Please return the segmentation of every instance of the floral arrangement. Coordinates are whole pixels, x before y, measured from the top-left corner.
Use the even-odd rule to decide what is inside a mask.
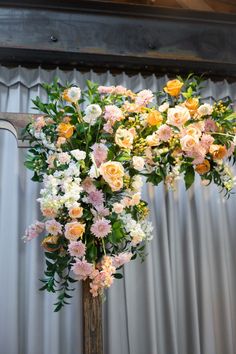
[[[148,210],[147,203],[141,199],[141,190],[145,179],[155,185],[162,181],[170,187],[174,187],[175,181],[183,176],[187,190],[192,185],[196,173],[200,176],[204,184],[216,183],[228,196],[234,185],[234,179],[227,160],[234,162],[235,152],[235,115],[229,101],[220,101],[213,104],[203,103],[199,94],[200,78],[191,75],[185,80],[179,77],[174,80],[168,81],[163,91],[154,93],[146,89],[136,93],[122,86],[100,86],[89,81],[84,91],[75,86],[61,87],[56,80],[53,84],[43,84],[48,96],[48,103],[43,103],[38,97],[33,101],[36,109],[41,112],[40,116],[30,122],[25,130],[25,136],[30,139],[31,147],[25,163],[26,167],[34,171],[32,181],[43,182],[39,200],[43,221],[37,221],[26,230],[24,240],[30,240],[42,233],[42,246],[45,251],[47,269],[41,290],[59,293],[55,311],[59,311],[70,298],[71,282],[89,279],[91,295],[95,297],[103,294],[105,288],[110,287],[114,279],[123,277],[119,271],[123,265],[139,256],[143,261],[145,254],[145,245],[152,237],[153,228],[148,219]]]

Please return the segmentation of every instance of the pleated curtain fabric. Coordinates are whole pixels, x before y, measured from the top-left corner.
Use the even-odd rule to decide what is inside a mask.
[[[236,200],[235,194],[226,202],[215,186],[202,187],[198,178],[193,187],[187,193],[181,180],[178,185],[176,191],[166,191],[163,184],[155,188],[145,183],[143,198],[149,202],[151,216],[155,229],[154,238],[150,245],[145,263],[142,264],[137,260],[125,267],[123,280],[116,280],[112,288],[107,292],[104,307],[104,328],[105,354],[236,354],[236,254],[235,216]],[[21,239],[27,225],[40,217],[39,208],[36,200],[39,195],[39,185],[30,180],[32,173],[24,168],[23,164],[27,149],[17,149],[15,138],[11,133],[3,130],[0,133],[0,354],[82,354],[81,290],[78,284],[71,304],[58,313],[53,313],[54,295],[38,292],[44,268],[43,253],[40,247],[40,240],[36,239],[25,245]],[[46,100],[46,95],[41,86],[42,82],[50,82],[56,75],[63,84],[67,81],[78,84],[82,89],[87,79],[98,82],[103,85],[121,84],[130,88],[134,91],[149,88],[155,91],[163,86],[168,77],[158,78],[154,75],[148,76],[104,73],[52,70],[0,67],[0,112],[33,112],[31,100],[37,95]],[[225,81],[214,83],[208,79],[202,92],[206,100],[220,99],[229,96],[234,102],[236,98],[236,83],[229,84]]]

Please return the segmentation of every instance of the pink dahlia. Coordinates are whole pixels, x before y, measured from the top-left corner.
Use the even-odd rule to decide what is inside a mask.
[[[68,247],[69,253],[72,257],[77,257],[79,258],[84,257],[86,249],[86,248],[85,244],[81,241],[71,241]]]
[[[108,148],[104,144],[100,143],[96,143],[92,146],[93,154],[97,167],[100,167],[101,164],[106,161],[108,152]]]
[[[106,236],[111,232],[111,228],[110,221],[104,218],[102,218],[98,220],[91,226],[91,232],[98,238],[102,238]]]
[[[161,141],[165,141],[165,142],[169,140],[172,134],[172,130],[171,129],[168,125],[165,124],[161,126],[158,130],[158,136]]]
[[[109,121],[113,124],[117,121],[119,121],[123,119],[123,114],[121,110],[121,109],[114,105],[109,105],[105,106],[105,112],[104,116],[105,120]]]
[[[151,101],[152,103],[153,98],[153,94],[151,90],[143,90],[139,92],[136,97],[135,102],[137,105],[141,106],[145,106],[149,104]]]
[[[75,264],[72,266],[72,270],[76,276],[76,279],[81,280],[85,280],[87,277],[91,276],[90,275],[93,271],[94,267],[92,263],[88,263],[85,259],[81,260],[77,259]]]
[[[57,235],[62,233],[62,225],[54,219],[50,220],[49,220],[45,222],[45,226],[47,231],[48,232],[52,235]]]
[[[113,257],[113,266],[116,268],[118,268],[127,263],[130,262],[131,259],[133,255],[131,252],[123,252]]]
[[[88,195],[87,201],[95,207],[97,207],[103,205],[104,201],[104,195],[102,191],[100,190],[97,190],[90,192]]]
[[[23,237],[23,238],[25,241],[29,241],[39,236],[39,234],[43,232],[45,227],[45,224],[41,222],[37,221],[35,223],[31,225],[26,229],[25,234]]]

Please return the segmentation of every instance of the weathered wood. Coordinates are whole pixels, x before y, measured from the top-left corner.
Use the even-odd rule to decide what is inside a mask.
[[[102,302],[100,296],[93,298],[90,292],[89,280],[87,280],[82,282],[83,292],[82,302],[83,310],[83,354],[103,354],[103,344],[102,323]]]
[[[25,127],[31,120],[36,118],[39,114],[16,113],[6,113],[0,112],[0,129],[2,129],[10,131],[15,137],[17,141],[18,147],[29,147],[29,142],[26,140],[22,141],[22,131]]]
[[[21,7],[0,7],[0,64],[6,64],[53,65],[99,67],[104,69],[111,68],[117,68],[121,70],[137,70],[157,72],[205,72],[216,75],[236,77],[236,42],[231,40],[236,36],[236,16],[186,10],[174,10],[148,6],[126,5],[88,1],[71,2],[65,2],[56,9],[55,2],[49,2],[48,9],[39,8],[44,6],[45,0],[36,8],[32,5]]]

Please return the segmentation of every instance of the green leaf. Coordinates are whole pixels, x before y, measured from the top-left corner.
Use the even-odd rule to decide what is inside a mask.
[[[193,184],[195,176],[195,172],[193,166],[188,166],[185,171],[184,178],[185,181],[185,185],[186,189],[189,189],[192,184]]]
[[[91,243],[87,245],[87,249],[86,254],[88,258],[90,261],[91,262],[95,261],[97,257],[97,249],[94,243]]]
[[[120,273],[115,273],[114,276],[114,278],[118,279],[122,279],[123,277],[124,276]]]

